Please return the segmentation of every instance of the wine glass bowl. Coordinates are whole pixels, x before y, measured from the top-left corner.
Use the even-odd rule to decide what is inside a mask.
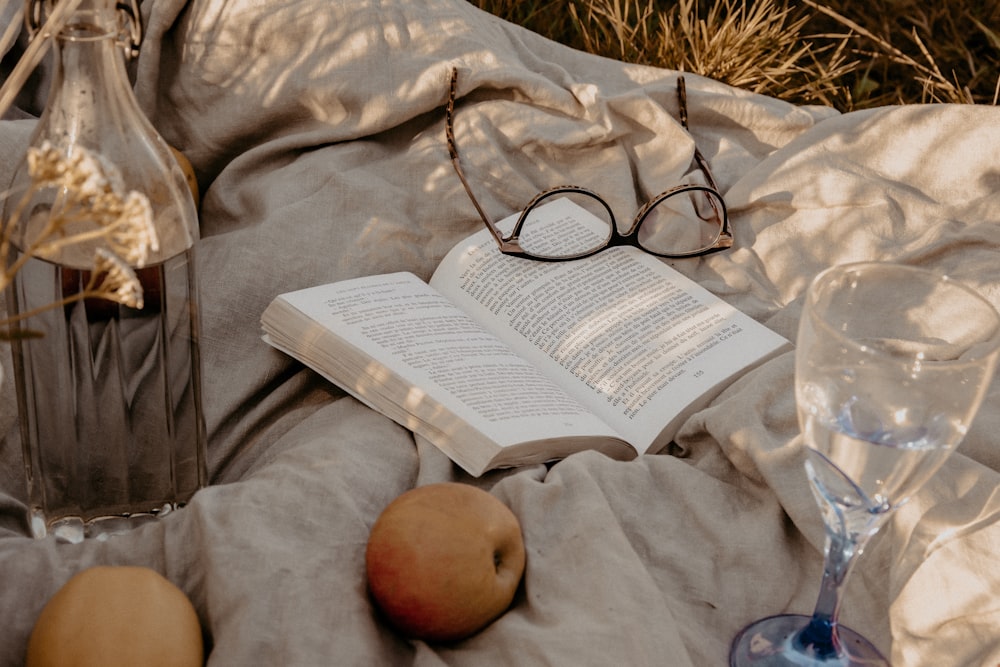
[[[938,470],[963,438],[993,378],[1000,346],[1000,316],[990,302],[968,287],[930,270],[875,262],[840,265],[821,273],[808,288],[797,339],[795,375],[796,402],[806,455],[805,472],[827,530],[826,559],[819,597],[812,615],[783,614],[763,619],[745,628],[734,640],[730,658],[731,667],[793,665],[886,665],[890,664],[866,638],[838,624],[842,585],[870,536]]]

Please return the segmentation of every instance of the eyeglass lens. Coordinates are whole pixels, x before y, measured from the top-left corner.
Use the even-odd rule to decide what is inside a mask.
[[[613,218],[604,201],[596,196],[582,191],[557,189],[538,196],[524,211],[521,217],[522,223],[517,232],[521,249],[528,254],[545,258],[565,258],[584,254],[607,245],[612,235]],[[554,219],[566,224],[553,224]]]
[[[676,255],[692,254],[711,247],[718,241],[723,228],[723,215],[724,205],[716,191],[696,187],[692,189],[686,188],[663,195],[651,204],[639,220],[636,232],[638,245],[653,254]]]

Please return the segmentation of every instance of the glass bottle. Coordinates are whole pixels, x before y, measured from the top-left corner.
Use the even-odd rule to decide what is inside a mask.
[[[206,436],[201,402],[198,307],[193,251],[198,236],[197,215],[192,195],[170,149],[141,112],[128,81],[123,48],[138,48],[138,14],[111,0],[82,0],[53,41],[53,80],[44,110],[29,145],[54,150],[69,160],[96,154],[122,192],[139,192],[147,198],[158,245],[151,245],[144,261],[126,257],[143,289],[141,308],[98,298],[78,299],[92,277],[105,275],[94,264],[95,251],[117,249],[107,238],[68,245],[39,257],[30,251],[45,222],[66,196],[66,188],[48,188],[36,194],[11,225],[8,265],[30,255],[8,289],[8,304],[12,315],[66,299],[67,304],[18,321],[11,341],[32,534],[39,538],[51,533],[69,542],[120,531],[184,505],[206,481]],[[26,160],[14,175],[13,195],[6,200],[4,220],[10,219],[12,205],[30,181]],[[84,233],[98,225],[85,215],[71,232]],[[52,9],[28,0],[29,17]]]

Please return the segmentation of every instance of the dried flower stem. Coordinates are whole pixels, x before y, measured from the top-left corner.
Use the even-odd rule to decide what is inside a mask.
[[[106,277],[102,280],[102,275],[95,272],[90,272],[89,280],[82,290],[64,298],[6,318],[1,321],[6,330],[0,330],[0,339],[11,336],[10,325],[28,319],[44,312],[80,301],[93,298],[108,299],[109,294],[117,292],[119,289],[110,284]],[[133,308],[142,308],[143,304],[140,294],[139,302],[133,302]],[[114,284],[118,284],[116,280]]]

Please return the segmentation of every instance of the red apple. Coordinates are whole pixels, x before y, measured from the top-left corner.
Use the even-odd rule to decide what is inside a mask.
[[[476,487],[458,483],[438,483],[415,488],[401,495],[388,505],[372,527],[366,551],[368,585],[372,598],[387,620],[404,636],[435,642],[457,641],[475,633],[504,613],[510,606],[524,571],[526,556],[519,522],[511,510],[493,495]]]

